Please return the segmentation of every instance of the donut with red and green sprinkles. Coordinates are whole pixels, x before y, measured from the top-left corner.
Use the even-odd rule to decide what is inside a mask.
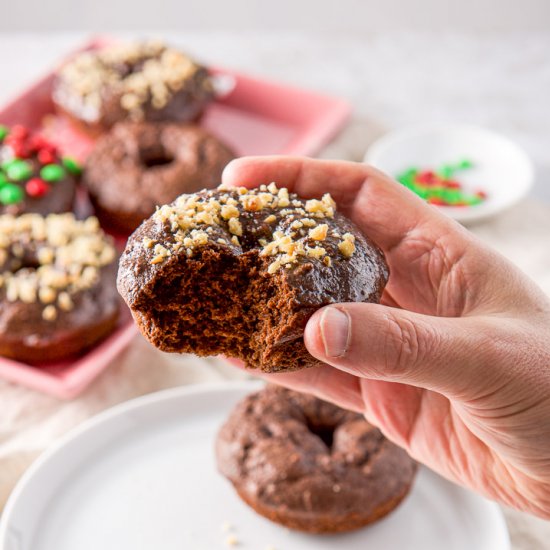
[[[34,213],[43,214],[68,212],[72,210],[75,197],[77,181],[81,173],[81,166],[74,158],[62,155],[55,145],[39,133],[21,125],[8,126],[0,124],[0,214],[18,215],[25,213]]]

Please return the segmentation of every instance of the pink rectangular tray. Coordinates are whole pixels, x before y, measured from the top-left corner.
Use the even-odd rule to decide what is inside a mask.
[[[230,70],[215,68],[211,71],[231,83],[231,91],[211,105],[200,124],[226,142],[240,155],[281,154],[312,155],[328,142],[344,124],[350,115],[350,105],[340,99],[249,76]],[[79,359],[38,368],[6,359],[0,357],[0,377],[62,399],[72,399],[82,392],[93,379],[106,368],[119,352],[128,345],[137,331],[126,309],[117,329],[112,335]],[[64,119],[55,115],[51,97],[51,89],[54,77],[53,71],[33,85],[0,110],[0,123],[9,125],[22,124],[32,128],[44,128],[49,137],[55,140],[63,151],[82,160],[93,145],[93,141],[73,130]],[[97,48],[110,40],[101,39],[92,41],[79,50]]]

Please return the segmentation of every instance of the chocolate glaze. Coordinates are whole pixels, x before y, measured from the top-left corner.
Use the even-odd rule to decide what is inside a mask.
[[[58,73],[53,86],[52,97],[59,111],[65,114],[77,124],[79,128],[97,136],[106,131],[118,122],[126,120],[186,122],[198,121],[206,106],[215,98],[215,91],[207,69],[189,60],[193,68],[188,76],[175,88],[168,86],[169,99],[163,107],[155,106],[153,96],[149,91],[141,102],[139,118],[134,117],[122,104],[121,100],[126,90],[122,89],[120,80],[100,82],[95,89],[99,96],[99,103],[94,105],[87,104],[78,87],[80,78],[73,82],[66,69],[80,61],[78,56]],[[117,44],[91,52],[85,52],[81,55],[97,57],[95,67],[102,66],[115,73],[122,79],[142,73],[147,61],[158,60],[169,47],[163,45],[144,42],[124,45]],[[112,51],[121,46],[135,49],[129,61],[110,60],[102,54],[107,50]],[[80,76],[86,77],[86,70]]]
[[[258,512],[276,522],[295,529],[320,533],[340,532],[358,528],[378,519],[395,508],[409,491],[416,472],[416,464],[404,451],[389,441],[361,415],[347,411],[314,397],[269,385],[266,389],[248,396],[237,405],[219,432],[216,443],[216,455],[218,470],[229,479],[242,498]]]
[[[121,303],[115,285],[117,256],[111,239],[104,234],[93,217],[83,221],[76,220],[72,214],[53,215],[43,218],[32,213],[17,217],[0,216],[0,227],[4,227],[3,240],[0,247],[0,355],[37,366],[76,357],[113,331],[118,320]],[[10,293],[10,289],[17,289],[15,297]],[[46,298],[42,291],[48,291],[50,296]],[[75,226],[81,232],[77,236]],[[72,242],[73,249],[66,248]],[[49,307],[51,315],[47,315]]]
[[[166,123],[127,123],[118,124],[108,133],[99,138],[87,161],[83,181],[89,192],[100,219],[107,225],[125,233],[131,232],[146,218],[152,214],[157,206],[171,202],[180,194],[194,192],[205,186],[212,187],[218,184],[224,167],[235,155],[229,148],[207,132],[196,126]]]
[[[40,365],[72,358],[81,354],[113,331],[118,321],[121,304],[114,283],[116,275],[116,264],[110,264],[100,270],[100,278],[93,288],[79,292],[72,296],[74,307],[71,311],[59,311],[57,318],[53,321],[45,321],[42,316],[44,306],[38,302],[29,304],[21,301],[8,302],[5,289],[0,288],[0,355],[34,365]]]
[[[43,215],[51,213],[56,213],[71,212],[75,198],[77,179],[65,170],[65,177],[59,181],[50,184],[50,189],[48,193],[40,197],[31,197],[26,192],[24,198],[21,203],[6,205],[0,205],[0,215],[4,214],[17,215],[25,213],[35,213]],[[28,179],[40,177],[40,169],[45,165],[39,162],[35,155],[34,157],[24,159],[32,168],[32,174],[27,180],[20,182],[11,181],[11,183],[19,186],[24,189]],[[0,148],[0,158],[3,156],[2,151],[6,146]]]
[[[262,255],[260,240],[272,241],[277,233],[293,237],[307,248],[319,244],[309,238],[306,230],[294,231],[291,226],[294,221],[307,217],[297,212],[308,202],[291,195],[297,206],[284,209],[266,207],[258,211],[248,211],[239,203],[239,216],[242,232],[237,245],[226,220],[210,225],[207,242],[193,250],[191,256],[185,246],[176,250],[156,264],[156,247],[146,248],[143,243],[148,239],[171,250],[181,235],[174,231],[172,218],[163,219],[163,209],[143,223],[130,238],[120,261],[118,289],[130,308],[143,334],[162,351],[195,353],[199,355],[225,354],[243,359],[249,367],[271,372],[287,371],[317,365],[318,361],[307,352],[303,342],[303,331],[307,320],[317,308],[328,304],[343,302],[379,302],[389,272],[382,253],[353,223],[337,212],[333,216],[315,220],[328,226],[328,236],[321,243],[331,261],[330,266],[322,259],[306,255],[298,256],[295,262],[274,272],[270,272],[275,257]],[[195,195],[199,203],[228,196],[237,201],[243,197],[237,189],[203,191]],[[349,257],[344,257],[338,248],[345,232],[355,235],[355,252]],[[177,210],[177,200],[168,211]],[[274,222],[265,222],[272,214]]]

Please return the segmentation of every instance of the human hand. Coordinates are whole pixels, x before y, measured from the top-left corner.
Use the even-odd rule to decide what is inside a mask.
[[[318,197],[330,192],[341,211],[384,250],[391,274],[380,305],[360,303],[330,305],[316,312],[306,326],[304,338],[308,351],[326,365],[293,373],[263,375],[268,381],[310,393],[361,413],[391,440],[406,449],[411,456],[444,476],[500,502],[550,519],[550,301],[530,280],[502,256],[487,247],[466,230],[375,169],[361,164],[286,157],[249,157],[230,162],[223,175],[223,184],[253,187],[274,181],[304,197]]]

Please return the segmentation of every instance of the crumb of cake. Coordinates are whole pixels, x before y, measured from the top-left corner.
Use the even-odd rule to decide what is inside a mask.
[[[239,545],[239,541],[235,535],[234,534],[230,534],[226,537],[225,542],[225,544],[228,546],[233,547]]]

